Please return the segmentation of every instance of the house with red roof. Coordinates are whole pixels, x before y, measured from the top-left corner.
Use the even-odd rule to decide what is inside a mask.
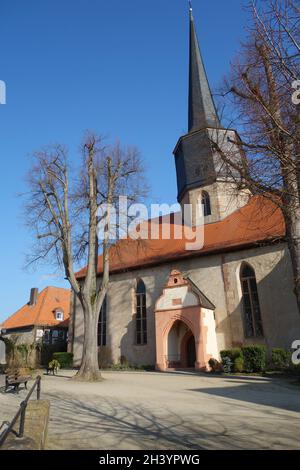
[[[190,11],[190,26],[188,132],[179,139],[173,152],[177,178],[178,202],[184,210],[185,204],[192,207],[192,225],[188,226],[174,214],[150,220],[142,224],[149,236],[142,240],[122,237],[110,250],[110,282],[106,298],[99,316],[98,333],[98,348],[113,364],[124,360],[133,365],[150,365],[161,371],[174,367],[207,370],[210,357],[219,359],[221,350],[251,344],[265,345],[270,354],[272,347],[290,349],[293,341],[300,338],[300,319],[293,290],[293,275],[290,255],[285,238],[286,229],[281,210],[265,195],[253,195],[240,190],[237,175],[226,167],[211,142],[218,138],[218,145],[226,152],[231,151],[240,163],[245,163],[239,144],[239,136],[235,130],[222,127],[210,89],[196,34],[193,15]],[[84,332],[83,313],[75,294],[70,322],[70,342],[76,366],[81,364]],[[189,250],[189,228],[198,235],[201,243]],[[194,222],[199,204],[203,207],[204,224],[199,226]],[[98,262],[99,280],[103,269],[103,260],[101,255]],[[86,267],[76,274],[80,281],[86,276]]]
[[[36,342],[42,342],[46,344],[66,343],[67,337],[70,313],[70,300],[71,294],[70,290],[56,287],[45,287],[40,293],[37,288],[31,289],[30,294],[29,301],[4,321],[1,326],[1,334],[4,336],[15,336],[17,340],[17,344],[32,344]]]

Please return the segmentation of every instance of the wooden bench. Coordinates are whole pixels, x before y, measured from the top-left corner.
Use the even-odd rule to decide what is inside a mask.
[[[19,392],[19,388],[21,384],[24,384],[24,388],[27,389],[27,383],[31,378],[31,376],[27,375],[23,375],[17,370],[12,372],[8,372],[5,377],[5,393],[9,388],[13,388],[17,393]]]

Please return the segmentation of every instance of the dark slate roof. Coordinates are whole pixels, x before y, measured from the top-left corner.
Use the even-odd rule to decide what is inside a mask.
[[[192,10],[190,7],[190,46],[189,69],[189,119],[188,128],[189,132],[208,127],[216,128],[220,127],[220,123],[212,96],[202,57],[201,54],[196,33]]]
[[[193,291],[197,294],[199,298],[200,304],[202,307],[207,309],[214,310],[216,309],[215,305],[209,300],[191,279],[190,277],[186,277],[186,278],[191,285],[192,285]]]

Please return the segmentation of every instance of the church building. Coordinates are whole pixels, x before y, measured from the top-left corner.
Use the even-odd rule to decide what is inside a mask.
[[[251,344],[264,344],[270,352],[273,347],[289,349],[293,341],[300,338],[300,319],[293,290],[293,276],[290,256],[285,239],[285,224],[280,210],[267,198],[239,191],[233,174],[227,170],[211,143],[215,135],[221,136],[221,145],[234,148],[235,158],[244,158],[236,144],[238,136],[235,130],[222,128],[210,89],[196,34],[192,11],[190,11],[190,32],[188,133],[180,137],[175,147],[174,155],[177,177],[178,201],[181,205],[190,204],[194,207],[201,201],[204,213],[204,246],[195,250],[186,250],[186,240],[173,237],[176,224],[174,217],[166,223],[164,217],[155,220],[161,231],[165,223],[170,225],[171,239],[149,239],[142,245],[132,239],[121,239],[110,250],[110,282],[108,292],[100,314],[98,329],[99,358],[106,364],[124,362],[138,366],[152,366],[161,371],[171,368],[191,368],[207,370],[209,358],[219,359],[221,350]],[[80,305],[74,296],[69,329],[69,338],[75,365],[80,365],[83,343],[83,317]],[[79,280],[85,277],[85,268],[76,274]],[[102,269],[102,256],[98,265],[100,280]]]

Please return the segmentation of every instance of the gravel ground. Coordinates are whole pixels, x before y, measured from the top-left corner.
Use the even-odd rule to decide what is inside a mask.
[[[42,399],[49,399],[51,403],[48,439],[48,449],[193,449],[300,449],[300,388],[278,379],[243,376],[231,377],[179,372],[167,373],[145,372],[103,372],[103,381],[99,383],[80,383],[70,380],[73,372],[60,370],[58,377],[43,376],[42,385]],[[0,422],[12,418],[20,402],[26,395],[26,390],[21,390],[19,394],[9,393],[0,393]],[[0,377],[0,387],[4,385],[3,377]]]

